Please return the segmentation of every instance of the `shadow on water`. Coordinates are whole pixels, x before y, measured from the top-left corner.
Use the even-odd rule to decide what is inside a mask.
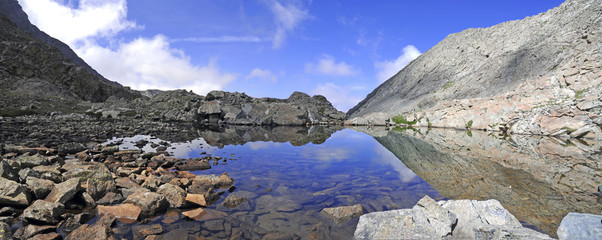
[[[356,129],[374,135],[375,139],[395,155],[410,169],[447,199],[474,199],[479,200],[496,199],[520,220],[552,236],[556,236],[556,231],[563,217],[569,212],[600,214],[602,206],[598,197],[594,195],[598,186],[602,181],[602,156],[600,152],[602,143],[597,141],[571,140],[532,136],[513,136],[504,138],[482,132],[470,132],[436,129],[416,131],[393,131],[385,132],[372,129]]]

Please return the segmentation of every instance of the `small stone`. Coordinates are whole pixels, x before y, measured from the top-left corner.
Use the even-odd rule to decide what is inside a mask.
[[[355,204],[357,205],[349,206],[337,207],[329,208],[325,208],[320,212],[325,215],[334,221],[338,224],[340,224],[348,221],[352,219],[360,216],[364,213],[364,209],[362,205],[360,204]]]
[[[138,225],[133,227],[132,230],[133,235],[134,239],[141,239],[146,237],[150,235],[157,235],[163,233],[163,227],[159,224],[153,224],[151,225]]]
[[[54,187],[54,182],[49,180],[36,178],[32,177],[27,177],[26,179],[26,183],[28,187],[36,198],[38,199],[42,199],[46,197],[51,191]]]
[[[133,204],[123,204],[116,206],[108,206],[98,205],[97,210],[99,215],[108,215],[114,217],[122,222],[129,223],[135,222],[138,218],[143,209]]]
[[[64,182],[56,185],[48,195],[45,200],[51,202],[58,202],[64,204],[75,196],[75,194],[82,190],[80,183],[80,178],[72,178]]]
[[[229,195],[223,202],[222,204],[226,207],[230,208],[234,208],[243,203],[247,201],[247,198],[241,197],[234,195]]]
[[[202,194],[187,194],[185,200],[188,202],[193,203],[199,206],[207,206],[207,203],[204,195]]]
[[[198,220],[205,214],[206,214],[206,212],[204,208],[199,208],[197,209],[191,210],[183,212],[182,211],[182,215],[191,219]]]
[[[65,213],[65,209],[64,205],[58,202],[50,202],[43,200],[36,200],[34,203],[24,210],[23,217],[28,221],[33,223],[54,224],[58,223],[62,214]]]

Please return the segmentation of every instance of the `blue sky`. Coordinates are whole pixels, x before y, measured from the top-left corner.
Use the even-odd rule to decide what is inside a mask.
[[[243,92],[255,97],[271,97],[286,98],[294,91],[325,95],[339,110],[347,111],[381,83],[401,69],[407,63],[436,44],[448,35],[468,28],[485,27],[538,14],[561,4],[561,0],[505,1],[360,1],[348,0],[334,1],[222,0],[172,0],[168,1],[128,0],[19,0],[32,22],[44,31],[68,44],[95,69],[109,79],[137,89],[187,89],[203,95],[214,89]]]

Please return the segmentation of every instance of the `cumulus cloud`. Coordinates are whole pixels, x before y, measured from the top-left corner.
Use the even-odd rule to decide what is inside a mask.
[[[123,0],[80,0],[78,5],[66,4],[51,0],[19,0],[29,17],[31,22],[50,35],[66,43],[83,59],[101,74],[107,78],[138,90],[153,89],[169,90],[178,88],[192,90],[198,94],[204,94],[212,90],[220,89],[227,84],[237,78],[237,74],[227,73],[222,73],[217,66],[216,61],[212,59],[205,67],[192,64],[189,57],[180,50],[170,47],[168,38],[160,34],[150,38],[138,38],[131,41],[118,41],[117,33],[137,27],[135,23],[127,20],[127,2]],[[108,47],[98,44],[101,39],[111,43]]]
[[[376,75],[377,80],[381,83],[387,80],[396,74],[414,59],[421,55],[420,51],[413,45],[409,45],[403,48],[402,53],[397,59],[389,61],[376,62],[375,67],[378,71]]]
[[[311,91],[309,92],[313,95],[317,95],[316,94],[325,96],[333,105],[337,109],[345,112],[358,103],[363,99],[361,96],[357,96],[353,95],[349,89],[335,84],[330,82],[326,82],[328,83],[321,84]]]
[[[305,73],[314,73],[327,75],[338,76],[356,75],[359,71],[356,68],[342,61],[337,63],[333,57],[325,54],[319,59],[317,63],[307,63],[305,66]]]
[[[273,48],[277,49],[281,48],[285,40],[288,33],[294,30],[299,23],[304,20],[310,18],[309,12],[305,9],[294,5],[290,3],[285,6],[275,0],[270,1],[270,9],[274,15],[274,20],[276,24],[276,31],[273,38]]]
[[[254,68],[246,77],[246,79],[257,78],[267,80],[274,82],[278,81],[277,80],[277,76],[270,71],[268,70],[263,70],[259,68]]]

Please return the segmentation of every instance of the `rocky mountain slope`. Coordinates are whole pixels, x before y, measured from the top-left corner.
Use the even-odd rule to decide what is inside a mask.
[[[141,98],[141,94],[104,78],[82,61],[67,45],[47,35],[39,30],[29,22],[26,15],[15,0],[7,0],[0,3],[0,93],[0,99],[3,104],[0,108],[3,112],[18,111],[29,111],[35,113],[43,113],[47,111],[58,111],[68,108],[77,108],[76,104],[82,101],[99,102],[107,100],[111,96],[127,99]]]
[[[602,124],[600,98],[602,91],[602,0],[568,0],[560,6],[541,14],[520,20],[507,22],[485,29],[470,29],[450,35],[438,44],[409,64],[397,74],[381,85],[356,106],[349,111],[347,124],[385,124],[386,120],[396,116],[401,116],[408,120],[403,122],[426,126],[462,128],[473,128],[524,134],[535,134],[601,138],[600,124]]]

